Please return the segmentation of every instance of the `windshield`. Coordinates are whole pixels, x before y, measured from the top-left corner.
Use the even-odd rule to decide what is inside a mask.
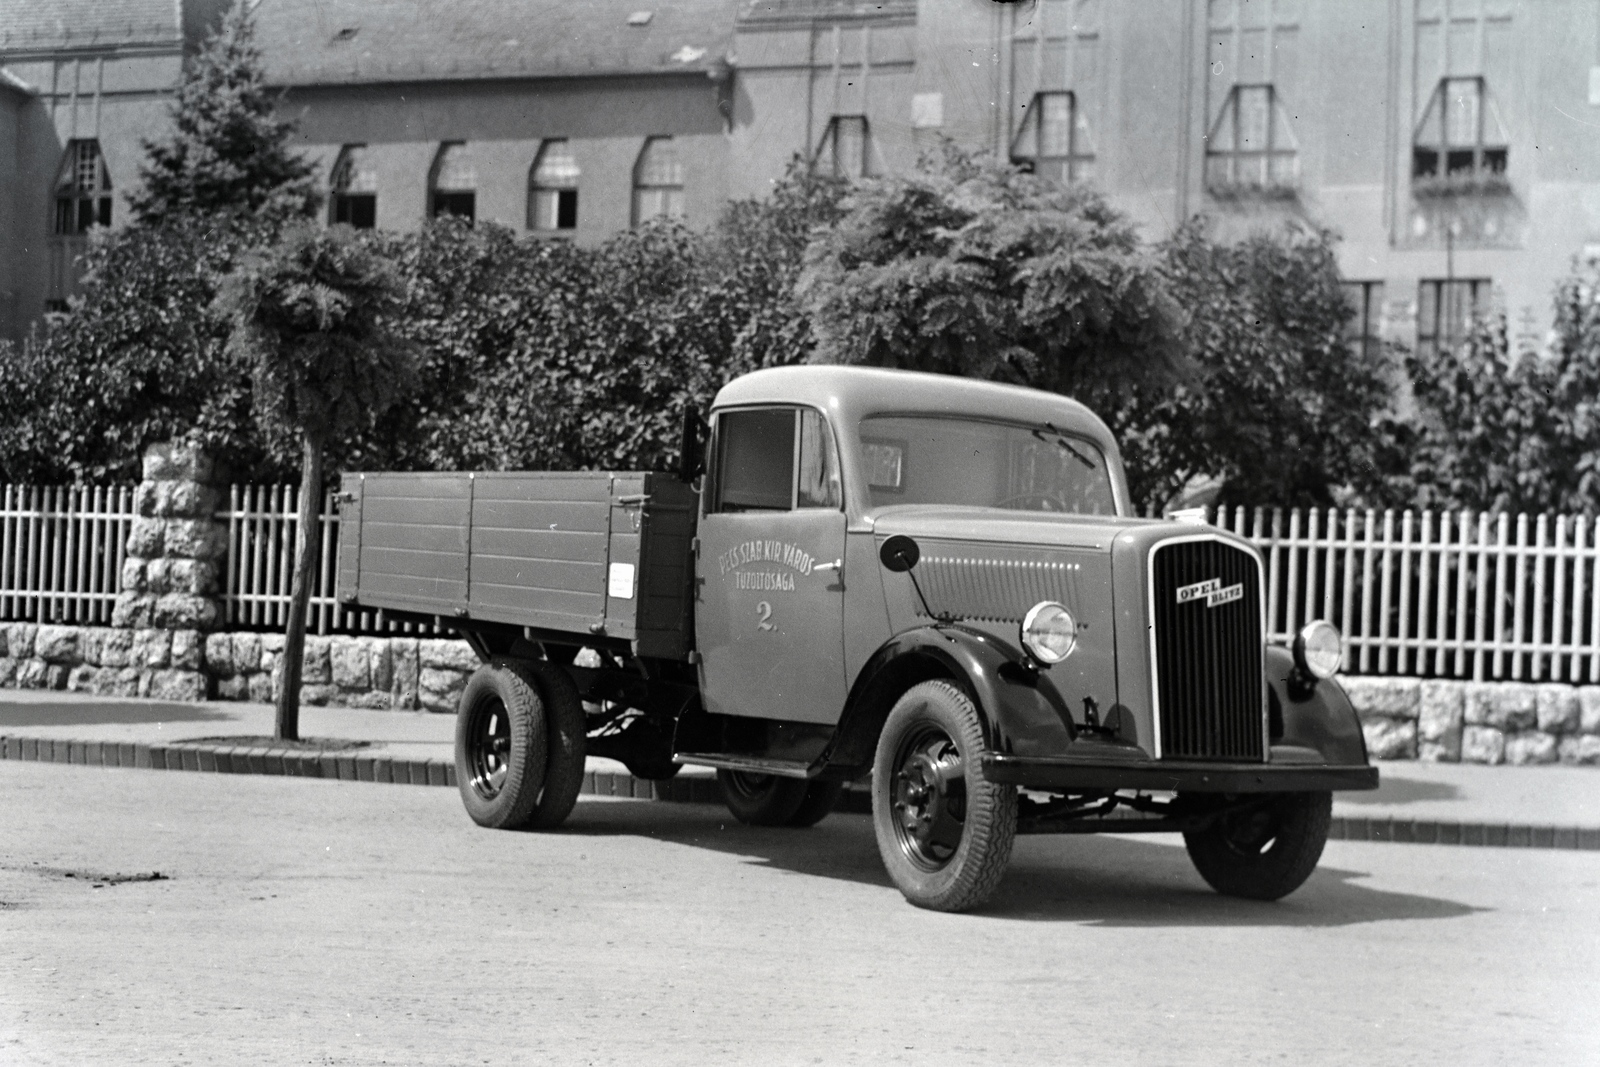
[[[896,504],[944,504],[989,507],[1028,512],[1056,512],[1108,516],[1117,514],[1112,484],[1104,456],[1093,442],[1057,431],[1049,425],[1030,426],[949,416],[892,415],[863,418],[859,431],[871,504],[874,508]]]

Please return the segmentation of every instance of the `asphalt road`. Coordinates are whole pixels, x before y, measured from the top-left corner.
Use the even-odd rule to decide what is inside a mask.
[[[865,816],[834,816],[812,831],[751,830],[713,806],[585,799],[563,832],[539,835],[482,831],[468,822],[452,790],[0,762],[0,1064],[983,1064],[1600,1064],[1600,854],[1333,842],[1308,886],[1275,906],[1218,898],[1203,886],[1175,838],[1025,838],[994,904],[981,914],[948,916],[911,909],[885,879]],[[162,880],[112,880],[159,870]]]

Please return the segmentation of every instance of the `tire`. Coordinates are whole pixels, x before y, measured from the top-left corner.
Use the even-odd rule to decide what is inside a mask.
[[[455,753],[458,787],[466,810],[475,823],[489,828],[514,829],[528,824],[544,787],[548,752],[544,701],[526,676],[502,661],[479,666],[467,683],[458,706]]]
[[[741,822],[756,826],[780,826],[788,824],[806,799],[809,784],[807,780],[723,769],[718,769],[717,777],[725,803],[733,815]]]
[[[650,781],[665,781],[674,778],[682,768],[682,765],[667,760],[647,759],[645,760],[623,760],[624,765],[632,776],[638,779]]]
[[[1303,885],[1317,865],[1327,838],[1331,817],[1331,791],[1267,794],[1260,805],[1220,816],[1206,829],[1183,834],[1190,858],[1203,879],[1220,894],[1264,901],[1277,900]]]
[[[586,720],[579,694],[569,673],[557,664],[541,661],[515,663],[511,668],[535,686],[543,699],[546,726],[547,752],[542,791],[524,827],[535,829],[552,829],[560,825],[572,811],[582,787],[586,768]]]
[[[891,879],[911,904],[938,911],[961,911],[983,904],[998,887],[1010,858],[1017,825],[1017,792],[1014,787],[985,780],[980,761],[984,746],[980,718],[971,700],[950,681],[934,680],[915,685],[900,698],[886,719],[875,754],[872,787],[872,817],[880,854]]]
[[[845,788],[845,782],[811,779],[799,807],[783,825],[798,828],[807,828],[817,824],[834,810]]]

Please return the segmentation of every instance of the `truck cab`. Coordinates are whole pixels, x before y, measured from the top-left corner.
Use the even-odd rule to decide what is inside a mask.
[[[1221,892],[1272,899],[1294,890],[1313,870],[1328,829],[1332,790],[1376,787],[1357,720],[1336,679],[1342,640],[1328,623],[1312,623],[1288,649],[1268,645],[1261,553],[1224,529],[1134,517],[1117,441],[1084,405],[1052,393],[936,375],[830,365],[759,371],[731,382],[714,398],[703,473],[583,476],[609,479],[602,612],[585,626],[503,606],[542,595],[569,604],[583,580],[569,560],[519,593],[474,601],[470,581],[455,619],[486,663],[462,699],[457,758],[469,811],[490,826],[534,818],[503,798],[541,790],[549,777],[565,783],[583,753],[614,755],[642,775],[664,778],[686,763],[716,767],[729,808],[748,823],[800,827],[826,816],[849,781],[869,782],[875,835],[889,875],[913,904],[952,911],[978,906],[999,884],[1016,832],[1180,831],[1202,876]],[[486,490],[493,499],[550,497],[551,474]],[[542,709],[544,752],[514,720],[518,701]],[[405,605],[362,594],[359,565],[351,582],[358,602],[404,611]],[[548,540],[544,514],[522,508],[520,521]],[[481,548],[470,528],[462,541],[470,576]],[[634,510],[618,510],[617,479],[626,480]]]

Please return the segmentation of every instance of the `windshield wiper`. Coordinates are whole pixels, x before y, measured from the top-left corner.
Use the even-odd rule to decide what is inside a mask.
[[[1060,431],[1050,422],[1045,422],[1044,425],[1054,437],[1052,439],[1036,428],[1030,432],[1039,440],[1049,443],[1054,443],[1072,455],[1087,468],[1091,470],[1097,469],[1096,465],[1090,457],[1079,451],[1077,447]]]

